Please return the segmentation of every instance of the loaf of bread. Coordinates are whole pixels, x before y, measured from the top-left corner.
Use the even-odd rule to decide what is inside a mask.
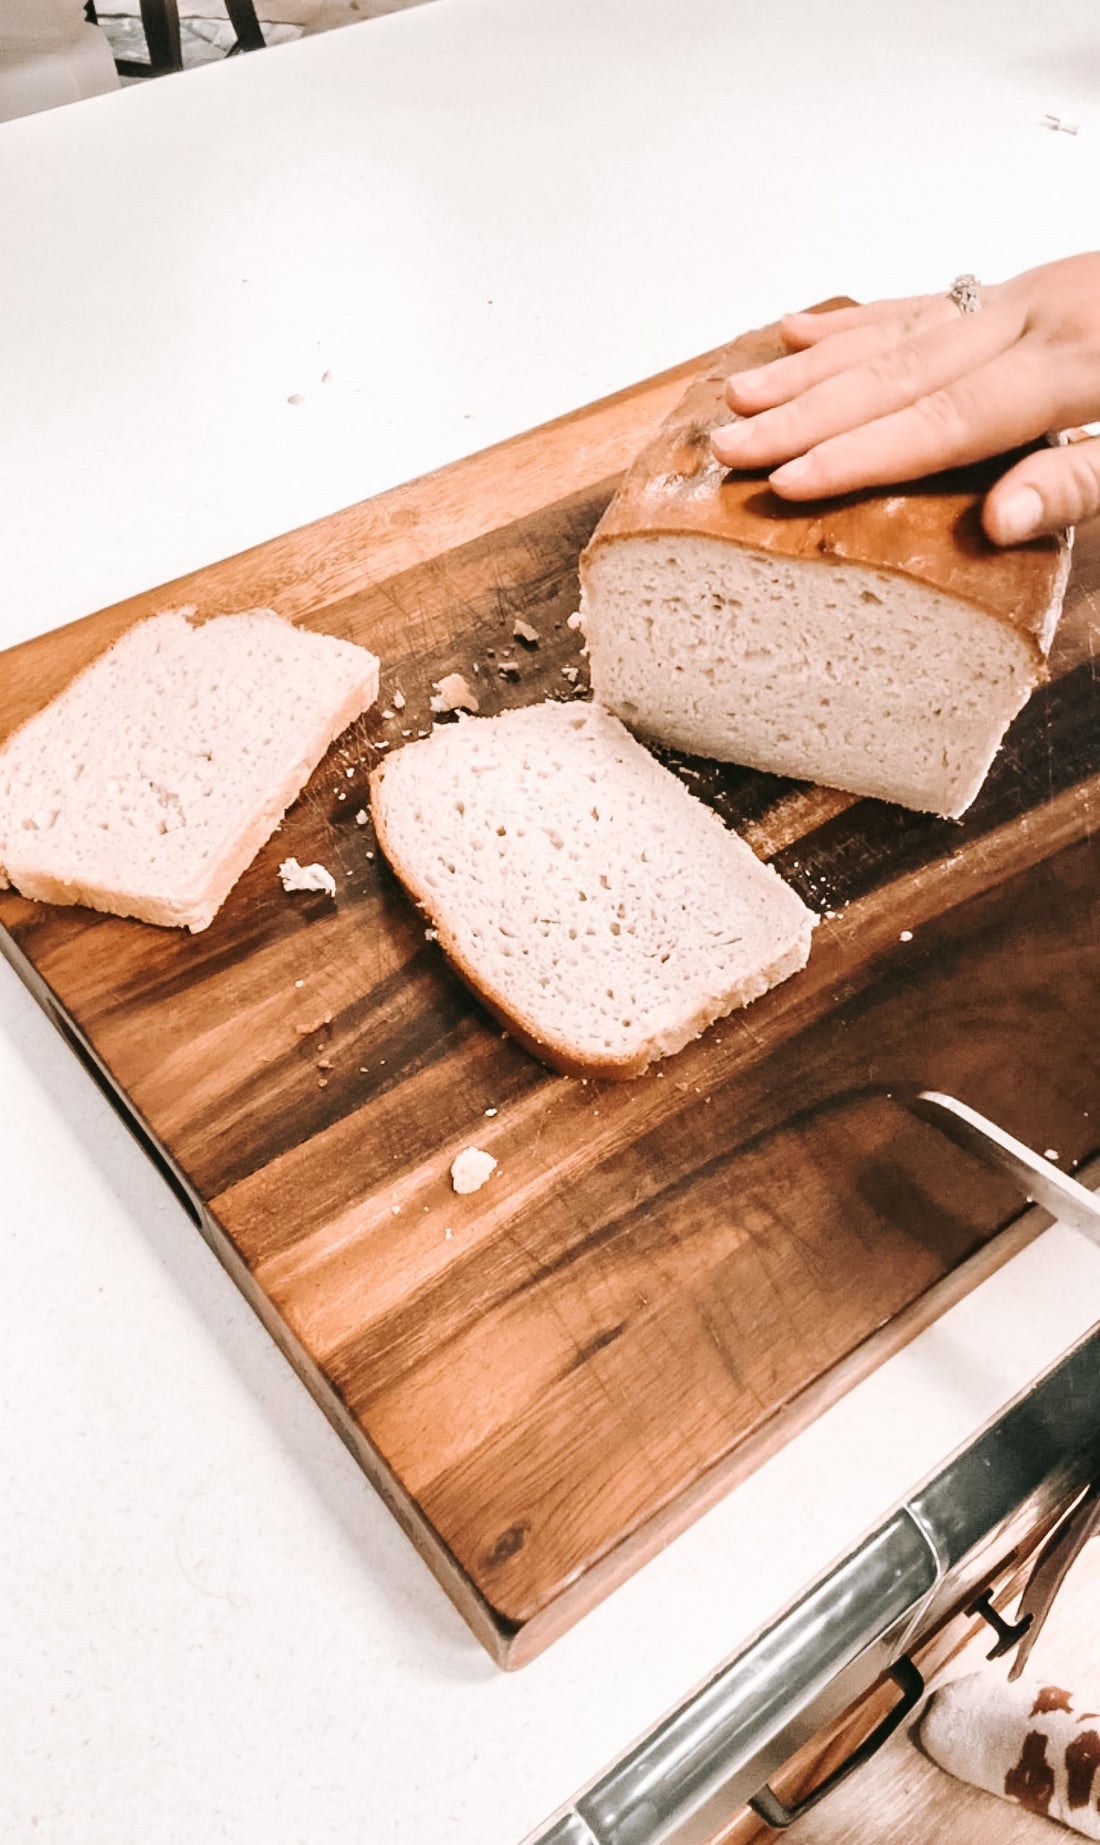
[[[160,924],[205,930],[233,885],[275,828],[334,738],[378,697],[378,660],[362,647],[295,627],[270,611],[260,610],[193,623],[183,611],[161,614],[136,625],[12,735],[0,751],[0,885],[12,884],[25,896],[62,905],[75,903]]]
[[[1046,538],[1005,551],[992,548],[980,530],[980,502],[998,464],[810,506],[782,502],[761,479],[728,473],[712,456],[709,434],[717,423],[732,420],[722,389],[728,375],[774,359],[783,349],[767,329],[734,342],[697,381],[627,474],[581,558],[581,614],[590,656],[593,694],[640,734],[691,752],[955,816],[975,799],[1007,727],[1042,676],[1068,576],[1069,541]]]
[[[437,728],[428,740],[407,745],[373,771],[372,810],[379,843],[397,875],[428,916],[448,957],[493,1013],[540,1058],[565,1072],[610,1077],[636,1077],[652,1061],[679,1049],[717,1018],[749,1002],[805,965],[815,918],[790,888],[607,713],[595,705],[551,702]]]

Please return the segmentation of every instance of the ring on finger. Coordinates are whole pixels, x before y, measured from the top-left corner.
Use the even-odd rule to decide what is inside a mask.
[[[977,277],[971,273],[957,275],[947,293],[947,299],[953,303],[963,315],[974,314],[982,309],[981,286]]]

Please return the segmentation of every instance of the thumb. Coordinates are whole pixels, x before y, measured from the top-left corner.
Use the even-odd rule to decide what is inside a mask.
[[[1100,514],[1100,438],[1073,439],[1065,446],[1037,450],[1013,466],[986,495],[982,517],[985,532],[995,545],[1011,545],[1084,522]]]

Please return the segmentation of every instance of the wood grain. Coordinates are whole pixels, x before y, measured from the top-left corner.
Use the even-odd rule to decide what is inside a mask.
[[[127,1109],[188,1200],[194,1216],[494,1657],[511,1666],[529,1658],[795,1429],[1005,1255],[1012,1240],[988,1243],[1018,1209],[1014,1192],[910,1118],[886,1091],[912,1081],[952,1091],[1069,1165],[1097,1150],[1100,1088],[1094,1027],[1098,973],[1094,829],[1100,768],[1089,626],[1100,548],[1083,542],[1051,667],[965,822],[946,822],[725,766],[671,759],[673,767],[824,913],[808,970],[634,1085],[599,1085],[551,1076],[499,1031],[451,975],[357,820],[373,763],[428,726],[431,683],[458,669],[480,688],[483,710],[575,693],[563,669],[585,666],[572,629],[577,559],[628,460],[703,360],[404,488],[8,653],[0,677],[2,735],[128,625],[155,610],[192,603],[205,613],[262,605],[371,647],[384,660],[382,708],[341,739],[207,933],[195,938],[0,896],[0,945]],[[500,1172],[476,1197],[456,1198],[447,1177],[453,1154],[472,1143],[495,1153]],[[275,869],[288,854],[332,868],[339,895],[286,896]],[[540,632],[535,649],[513,639],[517,616]]]

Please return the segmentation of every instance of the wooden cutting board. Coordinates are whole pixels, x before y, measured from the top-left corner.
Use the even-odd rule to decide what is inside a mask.
[[[1049,683],[1034,696],[964,823],[944,822],[735,768],[679,762],[679,772],[824,914],[808,969],[638,1083],[589,1085],[547,1073],[496,1027],[452,976],[359,822],[370,765],[428,726],[432,681],[459,669],[479,688],[485,713],[540,698],[585,692],[580,638],[566,623],[577,602],[576,558],[626,464],[705,358],[488,452],[7,653],[0,669],[0,731],[3,735],[137,618],[190,603],[205,615],[260,605],[373,648],[384,661],[382,707],[340,741],[207,932],[197,937],[1,895],[0,944],[168,1169],[198,1223],[496,1660],[521,1664],[722,1493],[736,1478],[1008,1253],[1014,1233],[985,1248],[1020,1200],[882,1093],[910,1081],[953,1092],[1069,1165],[1100,1147],[1095,849],[1100,746],[1087,627],[1100,574],[1100,546],[1082,542]],[[500,1170],[480,1194],[456,1198],[447,1176],[454,1153],[473,1144],[493,1152]],[[286,855],[332,868],[338,896],[284,894],[275,872]],[[534,649],[512,639],[517,616],[539,631]]]

